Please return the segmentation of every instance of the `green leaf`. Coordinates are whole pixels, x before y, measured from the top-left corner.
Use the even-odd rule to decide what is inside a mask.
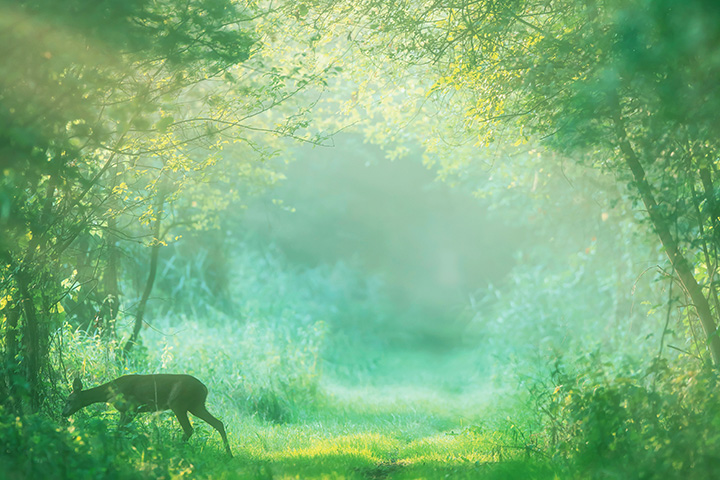
[[[170,116],[168,116],[161,119],[155,124],[155,128],[158,132],[162,133],[166,133],[170,125],[171,126],[174,122],[174,117]]]

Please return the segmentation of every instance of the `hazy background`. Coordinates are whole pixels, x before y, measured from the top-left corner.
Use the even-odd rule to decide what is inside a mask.
[[[445,322],[462,322],[461,314],[479,290],[500,282],[513,266],[516,251],[527,242],[528,232],[500,210],[488,212],[486,205],[469,193],[436,180],[434,174],[423,165],[418,154],[388,162],[380,149],[350,134],[335,138],[335,147],[307,147],[298,149],[295,153],[297,159],[287,167],[285,182],[253,201],[237,221],[260,242],[276,244],[290,261],[305,267],[344,262],[371,276],[379,277],[400,316],[397,322],[411,321],[417,333],[441,334]]]

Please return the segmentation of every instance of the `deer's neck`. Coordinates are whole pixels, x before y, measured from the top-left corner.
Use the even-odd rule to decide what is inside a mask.
[[[86,406],[97,403],[106,402],[110,401],[112,396],[111,387],[111,383],[107,383],[96,387],[82,391],[82,401],[83,407]]]

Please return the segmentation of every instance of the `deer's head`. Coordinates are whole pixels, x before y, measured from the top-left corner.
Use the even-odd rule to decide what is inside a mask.
[[[75,378],[73,385],[73,389],[71,393],[68,397],[64,406],[62,413],[63,416],[67,417],[73,414],[84,406],[81,402],[79,396],[83,389],[83,385],[81,380],[79,378]]]

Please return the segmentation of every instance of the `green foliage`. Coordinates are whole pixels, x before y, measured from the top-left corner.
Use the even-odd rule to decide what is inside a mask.
[[[117,429],[117,412],[103,404],[93,406],[76,413],[59,430],[95,446],[90,455],[106,455],[106,463],[123,462],[139,477],[252,478],[298,475],[302,478],[433,477],[444,474],[467,479],[481,474],[521,478],[551,478],[552,468],[540,461],[524,458],[524,445],[510,428],[507,434],[491,428],[464,428],[491,400],[487,392],[478,393],[459,370],[449,378],[443,363],[421,351],[399,353],[375,342],[373,349],[362,345],[362,335],[378,335],[373,326],[356,324],[370,321],[370,314],[388,314],[372,283],[345,265],[305,268],[292,267],[278,252],[247,247],[234,254],[234,265],[243,271],[231,288],[237,311],[244,312],[241,319],[216,310],[213,318],[151,317],[152,328],[144,331],[142,347],[125,358],[99,335],[91,335],[68,327],[59,332],[52,358],[66,369],[68,383],[76,373],[93,386],[123,373],[182,372],[194,374],[209,386],[208,408],[225,423],[238,461],[224,461],[218,433],[193,418],[196,431],[187,446],[180,443],[180,428],[171,413],[139,415],[126,429]],[[69,389],[62,381],[60,394],[52,399],[54,417]],[[459,365],[474,361],[472,354],[453,360]],[[419,384],[417,378],[432,379],[439,388]],[[371,373],[363,363],[370,352],[374,359]],[[402,381],[406,388],[391,386]],[[356,369],[366,369],[363,376]]]
[[[365,279],[345,264],[307,268],[292,267],[281,254],[272,248],[256,249],[249,243],[242,243],[233,249],[232,263],[222,260],[228,255],[219,249],[211,251],[201,248],[194,258],[171,257],[161,269],[157,296],[167,295],[167,299],[153,302],[151,326],[143,336],[141,348],[128,359],[121,353],[122,337],[128,333],[121,316],[118,326],[119,339],[88,333],[67,325],[58,334],[58,342],[53,343],[52,356],[70,376],[80,375],[91,384],[98,384],[125,373],[135,372],[148,373],[147,364],[153,372],[189,372],[220,387],[239,411],[280,423],[301,420],[323,400],[318,388],[324,364],[329,364],[334,372],[346,372],[351,367],[364,372],[373,365],[358,349],[362,341],[378,334],[386,307],[376,279]],[[231,264],[233,269],[216,291],[224,292],[225,302],[209,296],[208,289],[193,289],[193,282],[202,282],[210,278],[220,279]],[[217,265],[219,269],[192,268],[200,258]],[[229,377],[221,372],[233,372]]]
[[[487,342],[490,350],[495,355],[503,356],[513,354],[521,357],[552,354],[562,349],[574,350],[600,340],[600,334],[612,338],[612,333],[605,330],[612,328],[622,328],[617,319],[611,318],[615,293],[611,276],[587,273],[590,267],[583,264],[577,265],[559,265],[552,269],[545,267],[519,266],[511,275],[507,283],[500,288],[491,288],[482,302],[478,304],[474,324],[480,331],[476,333]],[[573,328],[570,332],[567,326],[573,323]],[[512,331],[511,335],[506,334],[509,327]]]
[[[609,232],[601,232],[602,237],[589,241],[587,249],[576,252],[537,246],[519,254],[517,264],[501,284],[487,288],[472,306],[473,319],[467,326],[466,333],[476,339],[479,349],[494,359],[498,374],[531,368],[537,362],[544,363],[555,357],[600,349],[614,352],[618,361],[626,355],[652,355],[656,350],[662,326],[669,309],[663,306],[667,299],[667,284],[656,277],[654,269],[636,278],[629,277],[632,271],[631,259],[643,255],[653,255],[641,243],[616,246]],[[686,331],[682,324],[674,324],[668,328],[668,339],[682,342]],[[683,322],[672,309],[672,322]]]
[[[9,479],[42,478],[55,479],[72,478],[87,479],[106,478],[110,479],[147,478],[136,471],[131,465],[117,461],[115,447],[117,443],[107,429],[96,426],[89,435],[79,432],[75,427],[63,428],[43,416],[29,415],[21,418],[8,415],[5,411],[0,411],[0,438],[3,446],[0,452],[0,466],[3,472],[3,477]]]
[[[117,287],[120,258],[116,245],[119,239],[138,234],[131,228],[118,228],[119,217],[159,225],[158,198],[170,197],[168,184],[179,190],[184,178],[158,179],[157,171],[189,170],[187,156],[175,149],[168,154],[169,136],[186,145],[178,128],[168,133],[168,123],[155,130],[151,125],[171,115],[179,95],[248,59],[254,39],[249,35],[247,9],[226,0],[193,0],[189,2],[105,1],[90,5],[75,0],[65,4],[41,1],[0,2],[2,61],[0,76],[0,149],[3,160],[0,176],[0,296],[7,307],[0,318],[13,317],[14,326],[1,328],[12,370],[24,378],[29,390],[28,405],[35,412],[41,403],[50,334],[66,320],[59,302],[67,297],[74,310],[67,319],[88,328],[95,319],[115,321],[120,293]],[[209,164],[194,158],[197,171]],[[9,389],[17,379],[8,375]]]
[[[636,361],[621,364],[609,362],[599,355],[588,355],[578,359],[571,369],[558,360],[547,383],[535,384],[531,389],[543,431],[542,437],[554,455],[563,459],[574,473],[572,478],[711,478],[720,460],[716,452],[720,445],[720,436],[717,432],[720,416],[716,392],[720,379],[714,370],[694,368],[684,363],[671,368],[664,359],[659,359],[646,368]]]
[[[691,478],[712,476],[720,462],[718,374],[697,366],[707,357],[706,344],[695,331],[697,312],[710,342],[717,342],[718,198],[717,98],[712,86],[720,71],[720,9],[705,0],[460,2],[301,1],[266,5],[228,0],[59,2],[0,0],[0,43],[4,44],[0,80],[0,326],[1,467],[10,477],[389,478]],[[261,189],[282,180],[274,165],[257,161],[284,155],[284,144],[263,137],[269,133],[320,143],[326,128],[342,128],[351,122],[396,159],[421,144],[437,175],[488,198],[522,230],[534,232],[508,279],[482,298],[467,329],[485,350],[443,361],[421,348],[408,321],[404,351],[388,349],[404,332],[388,332],[386,319],[398,313],[388,305],[383,284],[342,263],[296,268],[273,247],[256,248],[237,234],[236,217],[225,214]],[[226,424],[239,459],[222,464],[217,433],[200,424],[189,445],[178,444],[179,428],[170,414],[145,415],[124,431],[114,430],[115,413],[101,404],[80,412],[67,423],[52,422],[74,376],[93,384],[132,372],[188,372],[209,385],[209,406]],[[497,385],[512,368],[529,388],[530,406],[512,407],[506,390],[483,391],[489,356],[495,356]],[[130,332],[136,298],[151,299],[141,344],[126,356],[118,341]],[[538,361],[579,357],[571,369],[558,360],[545,382],[531,382],[520,374]],[[691,360],[659,355],[649,368],[629,356],[655,354],[658,335],[663,348],[671,338]],[[147,274],[146,246],[161,257],[157,286]],[[668,268],[643,230],[656,232],[672,264]],[[637,279],[647,267],[672,279],[668,284]],[[345,117],[312,123],[312,113]],[[330,86],[339,90],[334,98],[317,94]],[[585,174],[593,167],[608,175]]]
[[[77,376],[89,384],[98,383],[103,383],[122,374],[124,369],[124,361],[121,351],[121,346],[117,340],[105,338],[100,335],[88,333],[66,323],[56,334],[56,339],[51,348],[51,356],[55,362],[63,367],[65,373],[69,375],[68,387]],[[67,394],[69,390],[62,392]]]
[[[217,318],[232,324],[257,323],[265,325],[268,330],[276,328],[279,335],[285,335],[282,329],[305,328],[318,322],[324,323],[338,342],[344,336],[375,334],[378,329],[382,329],[389,305],[382,282],[377,277],[364,277],[357,268],[343,262],[312,267],[295,266],[276,245],[263,245],[261,241],[250,238],[219,238],[210,232],[185,245],[172,247],[161,263],[157,286],[158,290],[153,306],[156,315],[170,317],[179,315],[207,317],[211,323]]]
[[[30,389],[31,409],[37,409],[43,388],[39,372],[46,365],[50,334],[67,320],[74,325],[112,337],[123,300],[150,289],[153,280],[144,270],[141,282],[134,277],[147,263],[134,264],[127,258],[141,259],[148,254],[138,244],[155,249],[180,239],[184,232],[216,227],[223,212],[240,205],[247,196],[283,177],[257,160],[280,156],[274,136],[294,133],[305,121],[294,113],[280,120],[268,113],[318,78],[307,71],[302,85],[292,71],[275,72],[263,63],[259,29],[262,11],[257,3],[222,0],[160,1],[103,1],[89,6],[80,0],[63,4],[41,1],[0,2],[2,61],[0,71],[0,150],[3,159],[0,181],[0,296],[25,336],[0,327],[12,359],[10,369],[23,376]],[[253,62],[254,75],[244,75],[242,63]],[[138,313],[145,309],[145,300],[136,303]]]
[[[271,326],[258,322],[249,322],[242,326],[226,323],[213,327],[205,326],[186,320],[178,333],[167,323],[159,323],[155,326],[170,336],[146,335],[146,345],[151,352],[159,352],[149,356],[148,362],[161,372],[183,372],[190,373],[207,382],[211,391],[220,391],[239,414],[259,415],[262,419],[281,423],[296,420],[301,413],[313,408],[318,399],[318,383],[320,379],[319,351],[322,346],[322,324],[313,324],[305,327],[276,325]]]
[[[243,378],[233,395],[236,403],[252,413],[257,413],[262,419],[280,423],[297,420],[303,408],[314,408],[319,399],[320,363],[320,350],[324,345],[324,324],[320,322],[302,328],[279,324],[271,326],[251,322],[245,326],[244,340],[240,343],[240,347],[248,359],[244,364]]]
[[[453,4],[419,1],[382,3],[371,0],[356,2],[310,2],[307,23],[323,22],[335,41],[372,58],[356,67],[359,77],[342,108],[349,122],[362,123],[367,137],[392,153],[422,143],[429,163],[443,179],[475,189],[481,197],[496,192],[498,183],[523,192],[517,197],[550,197],[557,205],[573,201],[545,187],[583,175],[582,169],[564,171],[563,161],[609,173],[616,188],[591,188],[607,219],[613,204],[621,202],[622,223],[638,223],[660,243],[697,311],[708,344],[700,354],[720,359],[720,342],[713,334],[720,317],[716,303],[717,289],[707,272],[716,272],[718,262],[716,189],[717,177],[717,99],[712,96],[712,79],[718,75],[719,9],[702,0],[683,2],[677,0],[614,2],[602,3],[568,0],[513,2],[485,2],[461,1]],[[348,34],[331,30],[332,24],[369,25]],[[612,229],[620,246],[630,228]],[[369,68],[373,75],[359,72]]]

